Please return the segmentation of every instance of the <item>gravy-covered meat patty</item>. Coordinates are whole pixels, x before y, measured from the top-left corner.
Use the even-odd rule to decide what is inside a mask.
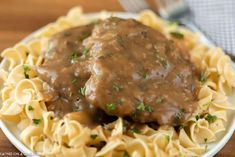
[[[191,115],[197,107],[196,100],[196,93],[198,88],[197,77],[194,71],[193,66],[186,57],[181,54],[181,50],[171,41],[167,39],[160,33],[132,19],[126,20],[113,17],[100,22],[94,26],[93,25],[83,26],[66,30],[52,37],[49,43],[49,50],[46,55],[45,61],[38,70],[39,76],[53,87],[58,96],[54,100],[50,100],[52,110],[64,114],[74,111],[91,117],[103,119],[109,119],[109,116],[130,117],[133,121],[142,123],[149,122],[156,122],[159,124],[177,125],[186,121]]]

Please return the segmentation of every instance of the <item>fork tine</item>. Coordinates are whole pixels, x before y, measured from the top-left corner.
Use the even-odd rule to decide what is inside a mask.
[[[138,12],[144,9],[145,9],[149,8],[148,4],[144,1],[146,0],[119,0],[119,1],[125,10],[131,12]]]

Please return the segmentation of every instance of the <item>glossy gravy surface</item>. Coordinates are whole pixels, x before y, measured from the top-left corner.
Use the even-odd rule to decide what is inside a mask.
[[[105,123],[111,121],[117,117],[125,117],[139,123],[154,122],[158,124],[167,124],[175,126],[185,122],[197,107],[196,98],[198,86],[197,77],[193,66],[181,52],[174,42],[169,40],[157,31],[131,19],[125,20],[113,17],[100,22],[95,25],[82,26],[63,31],[55,35],[50,39],[44,62],[37,70],[40,78],[49,83],[53,90],[47,93],[49,110],[55,111],[58,116],[62,116],[68,113],[73,118],[85,124],[96,124]]]

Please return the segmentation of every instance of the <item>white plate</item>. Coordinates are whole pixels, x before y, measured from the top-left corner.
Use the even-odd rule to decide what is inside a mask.
[[[235,113],[234,111],[230,111],[229,113],[228,111],[228,120],[226,124],[226,131],[223,132],[218,135],[218,139],[217,142],[211,143],[208,145],[208,149],[209,149],[206,153],[201,156],[204,157],[211,157],[215,155],[216,153],[220,151],[229,140],[231,136],[232,136],[235,129]],[[39,157],[35,154],[22,143],[19,139],[19,130],[17,130],[16,125],[13,123],[8,122],[0,120],[0,127],[6,136],[16,148],[20,151],[26,156],[35,157]],[[137,16],[136,14],[120,12],[112,12],[114,13],[110,13],[110,15],[119,17],[124,18],[136,18]],[[93,13],[91,14],[85,14],[85,16],[89,19],[95,19],[101,14],[99,13]],[[25,43],[31,39],[32,39],[33,33],[20,42]],[[233,93],[233,94],[230,98],[232,103],[233,101],[235,105],[235,93]],[[202,37],[202,42],[206,41],[203,38]]]

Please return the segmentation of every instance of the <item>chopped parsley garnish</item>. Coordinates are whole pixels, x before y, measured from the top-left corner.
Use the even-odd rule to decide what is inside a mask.
[[[150,113],[154,112],[154,110],[152,106],[146,106],[146,111]]]
[[[106,106],[109,112],[110,111],[114,111],[115,110],[117,106],[115,104],[111,103],[107,104]]]
[[[134,127],[129,130],[131,133],[135,133],[139,134],[140,132],[140,130],[136,127]]]
[[[162,97],[160,97],[156,100],[156,104],[161,104],[164,100],[165,99],[162,95]]]
[[[198,120],[203,118],[203,115],[196,115],[195,118],[197,120],[198,122]]]
[[[216,121],[217,120],[217,116],[209,114],[208,114],[205,119],[210,123],[212,123]]]
[[[105,56],[109,57],[113,55],[114,54],[110,51],[109,51],[107,52],[106,52]]]
[[[75,52],[71,54],[73,55],[70,56],[70,60],[71,64],[72,64],[76,63],[78,58],[78,54]]]
[[[69,93],[69,97],[72,97],[73,93],[71,90]]]
[[[64,35],[66,37],[70,36],[72,34],[69,32],[65,32]]]
[[[29,111],[33,111],[35,109],[30,105],[29,104],[28,109]]]
[[[149,73],[145,73],[144,75],[144,79],[148,79],[150,76],[150,74]]]
[[[205,145],[205,152],[207,152],[208,146],[208,142],[207,144],[208,140],[207,138],[204,139]]]
[[[91,138],[94,140],[99,136],[96,134],[91,134],[90,137]]]
[[[211,101],[202,105],[204,107],[209,107],[209,106],[212,102]]]
[[[137,119],[138,114],[136,113],[138,112],[134,112],[131,116],[133,119]]]
[[[85,57],[87,57],[89,52],[89,49],[88,48],[84,48],[82,52]]]
[[[145,105],[142,101],[137,107],[137,111],[138,110],[142,112],[145,111]]]
[[[24,64],[23,67],[24,74],[25,78],[29,79],[28,71],[29,72],[30,71],[30,67],[29,66]]]
[[[187,126],[183,124],[182,124],[180,125],[179,126],[179,130],[183,129]]]
[[[207,80],[207,76],[204,72],[200,74],[199,80],[201,83],[205,83]]]
[[[170,141],[170,137],[171,136],[167,135],[165,136],[167,141],[169,142]]]
[[[185,109],[184,108],[180,108],[178,112],[177,112],[175,116],[175,119],[178,123],[183,117],[184,112],[185,114]]]
[[[176,74],[178,78],[179,77],[180,79],[184,79],[182,78],[184,77],[182,73],[179,72]]]
[[[81,87],[79,93],[80,91],[81,95],[85,96],[86,87]]]
[[[41,118],[39,119],[32,119],[33,123],[37,125],[39,125],[42,121],[44,119]]]
[[[154,112],[154,110],[152,106],[150,106],[146,105],[142,102],[138,104],[137,109],[138,111],[142,112],[146,111],[150,113]]]
[[[71,82],[72,84],[76,84],[77,83],[77,79],[75,77]]]
[[[171,34],[170,35],[173,37],[180,39],[184,38],[184,36],[181,32],[177,31],[173,31],[169,33]]]
[[[123,99],[119,99],[117,102],[118,105],[122,105],[124,102],[124,100]]]
[[[117,36],[116,41],[121,45],[123,45],[123,40],[121,36]]]
[[[180,111],[181,113],[185,113],[186,112],[184,108],[181,108]]]
[[[123,86],[119,84],[115,83],[116,84],[112,84],[114,85],[112,86],[114,90],[118,92],[122,90],[123,88]]]
[[[156,53],[156,57],[160,64],[164,67],[168,66],[167,65],[167,60],[159,55],[160,54]]]
[[[126,150],[123,155],[123,157],[130,157],[130,156]]]

